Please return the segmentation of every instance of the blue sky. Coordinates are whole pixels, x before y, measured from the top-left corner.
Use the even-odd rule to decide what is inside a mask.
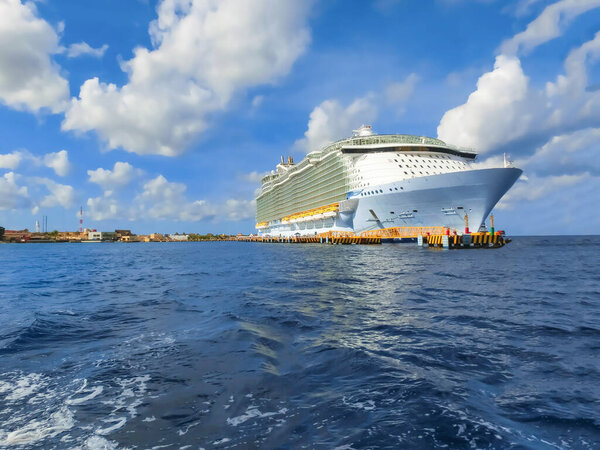
[[[77,213],[83,205],[85,226],[105,230],[128,227],[137,232],[253,232],[254,194],[260,175],[272,169],[282,155],[293,155],[297,161],[310,149],[347,136],[362,123],[371,123],[377,132],[437,136],[453,144],[476,148],[481,166],[497,164],[505,151],[526,172],[495,210],[497,225],[513,234],[597,234],[600,227],[600,160],[598,153],[600,130],[600,0],[378,0],[370,2],[342,0],[315,1],[275,0],[105,0],[101,2],[0,0],[0,226],[31,229],[46,214],[49,229],[77,230]]]

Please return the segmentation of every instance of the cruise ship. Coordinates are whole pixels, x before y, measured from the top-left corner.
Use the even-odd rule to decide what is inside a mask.
[[[396,227],[447,227],[458,234],[465,232],[465,215],[472,230],[479,229],[496,204],[518,179],[523,171],[504,161],[503,167],[481,169],[473,166],[477,153],[456,147],[434,138],[409,135],[375,135],[370,126],[363,125],[352,137],[338,141],[310,153],[300,162],[295,165],[292,157],[282,158],[276,169],[262,178],[262,185],[256,198],[257,210],[257,230],[259,235],[287,237],[313,235],[331,231],[358,232]]]

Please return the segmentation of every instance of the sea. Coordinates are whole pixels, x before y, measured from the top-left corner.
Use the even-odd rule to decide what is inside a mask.
[[[448,250],[420,248],[413,244],[356,245],[274,244],[231,242],[62,244],[0,244],[0,449],[41,449],[429,449],[433,448],[600,449],[600,236],[549,237],[518,237],[501,249]]]

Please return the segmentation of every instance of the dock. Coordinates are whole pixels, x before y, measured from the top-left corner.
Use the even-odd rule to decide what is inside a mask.
[[[379,245],[383,243],[400,242],[416,242],[418,246],[433,248],[458,249],[477,248],[501,248],[512,240],[504,236],[503,232],[495,232],[492,228],[491,232],[483,232],[459,234],[450,234],[450,229],[443,227],[395,227],[358,233],[342,231],[330,231],[310,236],[275,237],[271,236],[237,236],[234,240],[242,242],[305,244],[353,245]]]

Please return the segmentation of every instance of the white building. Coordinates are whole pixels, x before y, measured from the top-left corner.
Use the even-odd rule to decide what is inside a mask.
[[[188,235],[184,234],[172,234],[167,236],[172,240],[175,241],[187,241],[188,239]]]

